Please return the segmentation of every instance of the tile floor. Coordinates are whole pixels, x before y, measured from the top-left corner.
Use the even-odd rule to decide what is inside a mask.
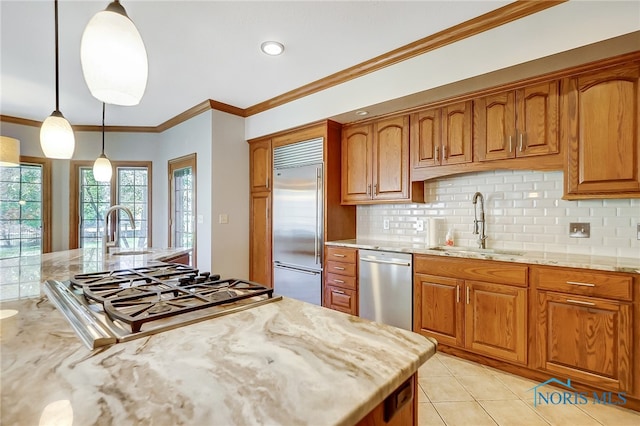
[[[619,407],[590,403],[582,405],[533,405],[533,391],[529,390],[540,383],[472,362],[444,354],[438,353],[423,365],[418,372],[419,426],[480,426],[484,425],[515,426],[536,425],[581,426],[602,425],[609,426],[640,425],[640,413]]]

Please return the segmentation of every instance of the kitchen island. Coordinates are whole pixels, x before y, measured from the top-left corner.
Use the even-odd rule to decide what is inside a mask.
[[[417,334],[286,298],[249,309],[135,340],[91,351],[83,345],[61,314],[44,298],[28,298],[2,303],[1,308],[18,310],[13,324],[2,324],[1,363],[2,424],[37,424],[41,421],[61,420],[60,424],[100,424],[209,425],[258,424],[281,425],[303,424],[324,425],[348,425],[356,423],[377,407],[396,389],[417,373],[417,368],[435,353],[436,343]]]

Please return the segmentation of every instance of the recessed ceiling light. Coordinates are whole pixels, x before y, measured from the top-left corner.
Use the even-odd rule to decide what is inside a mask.
[[[278,42],[272,41],[266,41],[261,44],[261,49],[264,53],[268,55],[275,56],[280,55],[284,50],[284,45]]]
[[[359,116],[363,116],[368,115],[368,111],[363,110],[359,110],[358,112],[357,110],[355,114]]]

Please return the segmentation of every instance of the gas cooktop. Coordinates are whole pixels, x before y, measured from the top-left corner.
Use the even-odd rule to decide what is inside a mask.
[[[134,339],[222,315],[247,309],[282,298],[273,296],[273,289],[250,281],[234,279],[220,279],[220,275],[214,275],[180,264],[165,263],[146,267],[82,274],[77,275],[67,282],[49,280],[44,285],[45,292],[49,298],[64,315],[87,346],[92,349],[101,346]]]

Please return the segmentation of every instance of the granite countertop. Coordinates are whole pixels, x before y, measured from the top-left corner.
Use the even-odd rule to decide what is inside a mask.
[[[141,251],[126,249],[114,249],[110,255],[103,256],[101,249],[89,248],[80,248],[71,250],[47,253],[40,256],[25,256],[0,260],[0,300],[14,299],[39,296],[41,283],[49,279],[68,280],[77,274],[140,267],[191,252],[191,248],[146,248]],[[116,255],[118,252],[133,253],[137,254]]]
[[[407,253],[491,260],[539,265],[557,266],[629,273],[640,273],[640,258],[626,258],[559,253],[512,250],[489,249],[483,250],[472,248],[455,247],[451,248],[435,248],[425,243],[410,243],[360,239],[345,240],[326,242],[327,246],[336,246]]]
[[[63,424],[143,424],[166,425],[188,424],[351,425],[358,421],[415,372],[436,350],[436,344],[421,335],[291,299],[284,298],[268,304],[136,340],[90,351],[85,348],[61,314],[45,299],[25,299],[2,303],[2,309],[18,309],[14,325],[4,323],[1,341],[1,424],[38,424],[42,421]]]

